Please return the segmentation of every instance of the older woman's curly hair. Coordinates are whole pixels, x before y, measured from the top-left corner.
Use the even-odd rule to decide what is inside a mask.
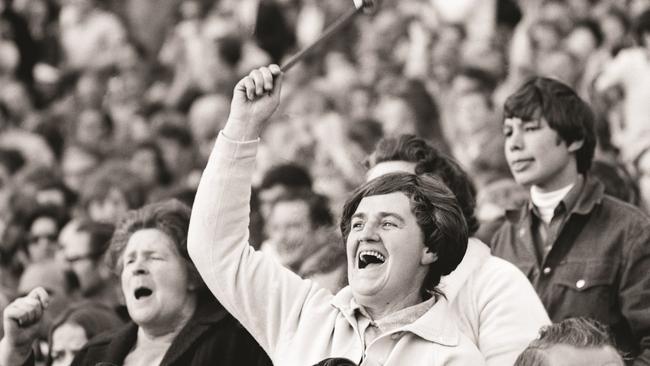
[[[122,256],[130,238],[135,232],[145,229],[155,229],[159,230],[169,237],[186,265],[190,280],[196,285],[198,296],[208,293],[207,287],[201,278],[187,251],[187,237],[191,210],[188,206],[177,200],[169,200],[162,202],[149,204],[137,210],[129,211],[119,222],[111,239],[106,257],[107,263],[118,275],[123,269]]]

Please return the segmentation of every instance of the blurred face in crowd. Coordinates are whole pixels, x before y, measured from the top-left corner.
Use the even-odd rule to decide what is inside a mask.
[[[281,196],[287,192],[287,189],[284,185],[277,184],[266,189],[260,191],[258,196],[260,201],[260,208],[262,213],[264,217],[268,217],[272,208],[274,202]]]
[[[561,37],[557,30],[553,27],[548,24],[544,23],[538,23],[531,26],[530,33],[531,41],[539,54],[550,51],[551,50],[557,48],[560,43]]]
[[[179,314],[186,314],[194,311],[196,297],[193,286],[190,281],[186,262],[181,256],[171,238],[158,229],[149,228],[139,230],[132,234],[121,257],[122,264],[121,283],[129,314],[135,323],[142,327],[150,329],[166,328],[177,324],[180,318]]]
[[[65,242],[62,242],[62,251],[65,259],[76,276],[79,282],[82,294],[88,293],[96,288],[101,284],[103,280],[100,274],[101,273],[96,262],[93,258],[93,249],[91,246],[91,238],[89,233],[84,231],[72,230],[65,237]]]
[[[147,148],[143,148],[137,150],[132,156],[130,160],[130,169],[141,178],[144,184],[151,186],[158,184],[159,171],[156,154],[153,150]]]
[[[32,262],[40,262],[44,260],[53,258],[59,248],[57,240],[58,232],[58,226],[55,220],[50,217],[43,216],[36,219],[31,225],[29,234],[28,253]]]
[[[540,75],[554,78],[559,80],[568,85],[575,85],[578,76],[577,75],[579,71],[576,67],[578,64],[578,60],[565,50],[556,50],[538,56],[537,73]]]
[[[64,323],[56,328],[52,334],[51,354],[52,356],[52,366],[70,366],[74,357],[88,341],[85,331],[82,327],[74,323]]]
[[[375,109],[375,113],[374,117],[382,124],[385,137],[386,136],[395,136],[401,134],[411,134],[415,133],[416,118],[410,106],[403,100],[399,98],[390,96],[383,96],[380,100]]]
[[[598,48],[597,41],[592,33],[585,27],[575,27],[570,33],[565,40],[565,46],[567,50],[575,55],[581,62],[585,62],[592,53]]]
[[[100,143],[106,138],[109,133],[108,129],[105,124],[103,115],[99,110],[91,109],[86,109],[80,113],[77,122],[77,127],[76,136],[78,141],[89,146],[95,146]]]
[[[198,144],[200,155],[206,162],[211,151],[217,136],[222,126],[219,121],[224,120],[228,113],[230,107],[230,103],[225,97],[218,95],[212,95],[199,100],[192,105],[189,114],[189,121],[192,135]]]
[[[106,93],[106,87],[97,76],[90,73],[86,73],[81,76],[76,85],[76,96],[82,106],[93,108],[100,108],[104,97]]]
[[[610,46],[618,45],[623,43],[626,33],[625,26],[617,16],[610,14],[605,14],[600,20],[599,24],[603,32],[604,39],[604,43]]]
[[[62,163],[63,179],[67,186],[74,191],[79,191],[87,177],[99,162],[97,158],[90,154],[76,147],[66,149],[64,153]]]
[[[511,171],[518,184],[525,186],[530,186],[534,185],[545,191],[553,191],[569,185],[574,182],[577,175],[575,152],[581,147],[581,142],[573,142],[568,146],[560,137],[555,130],[551,129],[544,118],[535,120],[525,121],[518,118],[507,118],[503,124],[503,131],[505,138],[505,155]]]
[[[294,263],[300,260],[308,250],[309,244],[315,244],[315,236],[314,229],[311,222],[309,208],[306,202],[299,200],[283,201],[275,203],[272,207],[268,220],[268,226],[267,233],[271,242],[284,263]]]
[[[128,202],[123,192],[116,188],[111,188],[106,197],[102,200],[93,200],[88,205],[88,213],[91,219],[98,222],[113,223],[117,222],[121,217],[124,214],[128,211],[129,207]]]
[[[616,350],[610,346],[582,348],[579,348],[567,345],[558,344],[544,350],[544,355],[548,365],[555,366],[624,366],[623,360]]]
[[[421,301],[420,290],[430,264],[436,260],[434,255],[428,252],[424,243],[423,233],[411,210],[410,201],[406,195],[400,192],[363,197],[351,219],[351,229],[346,242],[349,282],[355,298],[359,303],[370,308],[376,307],[395,311],[407,304],[412,305]]]
[[[476,92],[460,95],[456,100],[456,107],[455,111],[456,127],[461,136],[470,136],[486,127],[487,123],[492,122],[491,116],[492,112],[490,109],[486,95]]]

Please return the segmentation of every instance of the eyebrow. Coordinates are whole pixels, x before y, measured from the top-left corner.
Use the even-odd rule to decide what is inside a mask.
[[[400,221],[400,223],[404,223],[405,222],[404,218],[400,215],[396,213],[392,212],[387,212],[383,211],[376,214],[381,218],[389,217],[393,217],[396,219]],[[351,219],[360,218],[362,219],[367,217],[368,216],[364,213],[355,213],[351,218]]]

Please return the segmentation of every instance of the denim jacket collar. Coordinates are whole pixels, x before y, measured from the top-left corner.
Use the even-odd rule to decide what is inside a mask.
[[[582,189],[575,204],[573,206],[570,212],[570,215],[577,214],[582,215],[586,215],[590,213],[596,205],[600,204],[605,194],[603,184],[596,178],[585,175]],[[505,218],[512,223],[517,223],[529,216],[531,202],[530,201],[525,205],[517,209],[506,210]]]

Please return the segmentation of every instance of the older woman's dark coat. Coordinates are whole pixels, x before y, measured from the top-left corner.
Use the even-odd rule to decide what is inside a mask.
[[[238,365],[248,365],[259,366],[272,365],[270,361],[262,349],[239,323],[228,313],[216,301],[205,301],[197,307],[194,315],[174,340],[162,360],[160,366]],[[132,322],[116,330],[101,334],[89,341],[74,359],[72,366],[94,366],[101,362],[117,365],[122,365],[124,360],[136,342],[138,326]]]

